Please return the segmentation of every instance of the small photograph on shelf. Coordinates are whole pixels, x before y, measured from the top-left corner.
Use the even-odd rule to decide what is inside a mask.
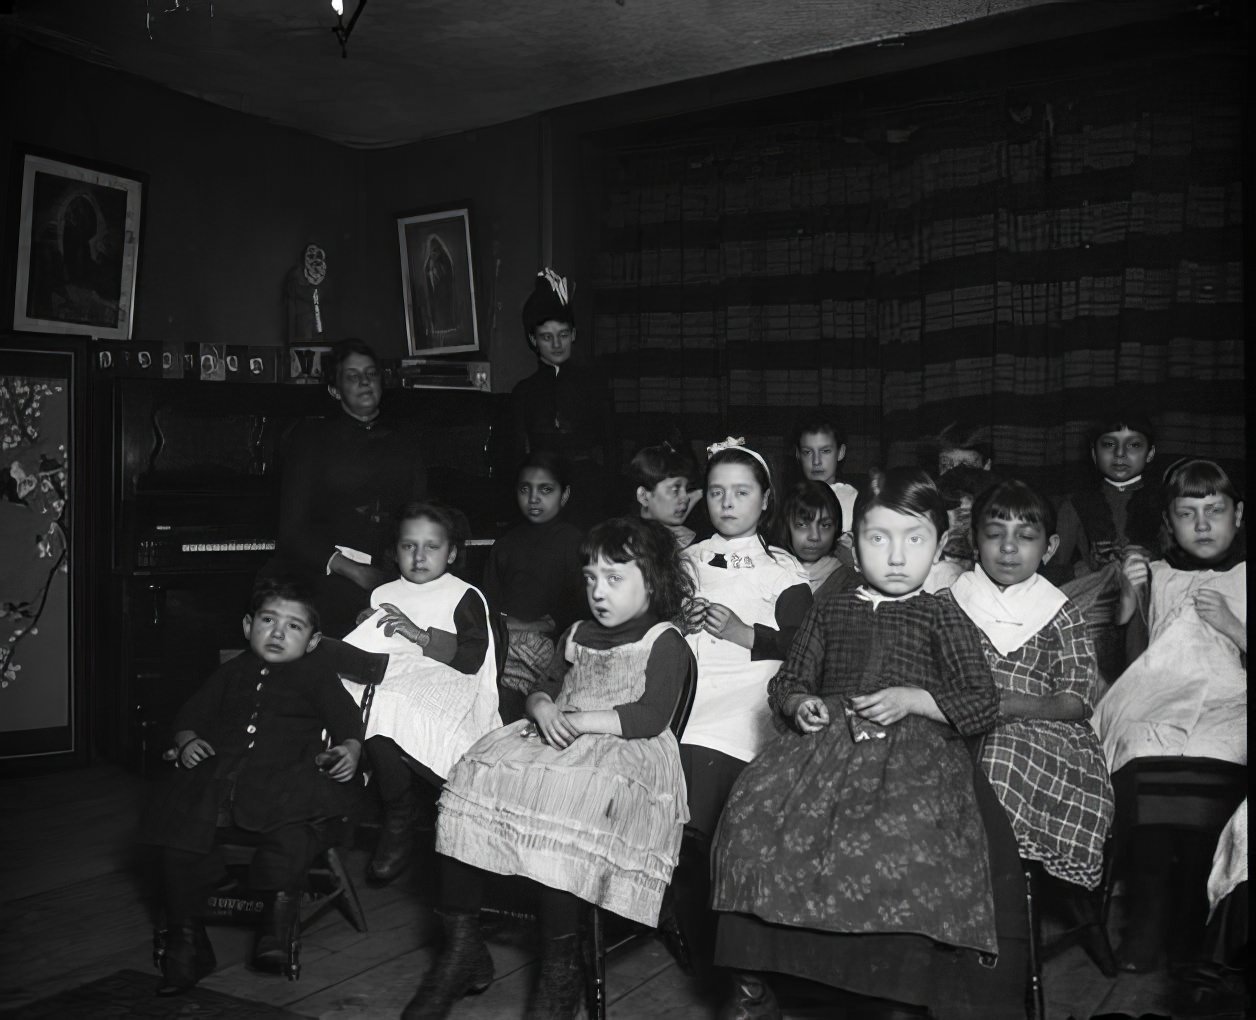
[[[227,382],[247,382],[248,370],[248,347],[240,345],[227,345],[225,356],[226,369],[225,378]]]
[[[184,377],[184,367],[181,349],[168,344],[162,346],[161,355],[161,377],[168,379],[179,379]]]
[[[199,372],[198,377],[200,381],[219,382],[226,380],[226,345],[218,344],[199,344]]]
[[[464,207],[402,216],[397,219],[405,315],[409,355],[414,356],[478,351],[479,345],[468,208]]]
[[[287,381],[291,383],[312,385],[323,384],[322,367],[323,358],[331,353],[333,346],[329,344],[292,346],[288,348],[288,370]]]
[[[182,378],[191,379],[200,379],[200,364],[201,344],[193,342],[189,342],[182,345]]]
[[[247,350],[247,373],[244,381],[255,383],[273,383],[278,381],[279,349],[272,347],[250,346]],[[283,352],[286,359],[287,352]]]

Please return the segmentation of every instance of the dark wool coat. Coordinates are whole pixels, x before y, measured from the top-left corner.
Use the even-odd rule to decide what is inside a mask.
[[[324,748],[323,730],[329,732],[332,744],[363,737],[360,710],[338,677],[338,656],[318,649],[294,662],[270,666],[248,650],[221,666],[177,714],[172,731],[191,730],[209,742],[216,753],[191,769],[175,768],[158,784],[141,821],[140,841],[194,852],[210,851],[217,826],[231,824],[248,831],[267,832],[292,823],[341,816],[353,811],[361,789],[359,777],[348,783],[337,782],[319,770],[314,759]]]

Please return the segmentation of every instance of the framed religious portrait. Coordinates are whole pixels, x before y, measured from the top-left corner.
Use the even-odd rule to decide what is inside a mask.
[[[13,329],[43,333],[80,334],[108,340],[129,340],[132,336],[141,234],[144,181],[137,173],[67,157],[56,157],[31,151],[22,152]]]
[[[409,355],[414,356],[477,351],[479,344],[468,207],[419,213],[397,217],[404,307]]]
[[[23,761],[84,761],[88,744],[84,730],[85,670],[90,655],[87,645],[87,523],[92,514],[87,487],[87,466],[90,458],[86,409],[89,352],[84,338],[52,338],[32,343],[20,337],[0,334],[0,442],[6,467],[0,497],[0,772]]]

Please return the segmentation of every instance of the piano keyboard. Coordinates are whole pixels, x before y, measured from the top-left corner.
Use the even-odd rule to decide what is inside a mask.
[[[277,545],[274,540],[261,540],[259,541],[239,541],[188,543],[182,543],[181,548],[182,553],[208,553],[241,552],[274,551]]]
[[[275,539],[251,537],[246,533],[238,537],[206,535],[203,528],[200,535],[180,535],[172,528],[160,525],[135,544],[135,568],[145,570],[168,570],[191,569],[197,570],[236,569],[251,563],[257,565],[276,549]]]

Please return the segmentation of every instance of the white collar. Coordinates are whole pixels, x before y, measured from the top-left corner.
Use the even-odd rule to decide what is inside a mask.
[[[1123,492],[1132,487],[1142,482],[1142,476],[1141,474],[1123,482],[1116,482],[1103,475],[1103,481],[1114,488],[1119,492]]]
[[[977,562],[972,570],[964,573],[952,584],[950,590],[956,602],[987,637],[1000,655],[1007,656],[1027,642],[1054,618],[1068,599],[1064,594],[1040,574],[1035,574],[1024,581],[1000,590]]]
[[[918,589],[900,596],[889,596],[865,585],[860,586],[855,593],[859,599],[873,603],[874,612],[883,602],[902,602],[920,595],[924,589]]]

